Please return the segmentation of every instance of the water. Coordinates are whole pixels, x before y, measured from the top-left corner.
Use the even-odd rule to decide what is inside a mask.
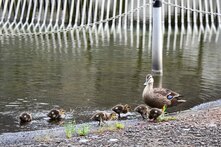
[[[13,37],[2,37],[0,47],[0,129],[0,133],[51,128],[60,125],[49,123],[46,115],[49,110],[57,106],[64,108],[67,112],[66,121],[71,120],[75,120],[79,123],[90,121],[90,116],[97,110],[110,110],[111,107],[119,103],[127,103],[133,107],[139,104],[143,103],[141,96],[144,86],[145,75],[151,72],[151,53],[148,32],[145,38],[135,35],[137,33],[125,32],[127,35],[122,34],[112,35],[108,37],[92,34],[91,38],[81,32],[73,35],[66,34],[39,36]],[[176,91],[182,94],[187,101],[186,103],[169,109],[170,112],[188,109],[199,104],[220,99],[221,79],[221,62],[220,39],[217,40],[217,34],[195,34],[184,34],[171,32],[164,35],[164,53],[163,57],[164,61],[163,78],[155,77],[155,86],[162,86]],[[17,116],[24,111],[32,112],[34,121],[27,125],[20,127]],[[144,38],[145,44],[141,43]],[[132,37],[128,34],[133,34]]]

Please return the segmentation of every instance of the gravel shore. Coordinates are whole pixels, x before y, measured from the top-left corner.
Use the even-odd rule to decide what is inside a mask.
[[[101,146],[109,146],[113,147],[122,146],[174,146],[221,146],[221,107],[217,107],[204,110],[190,110],[179,113],[175,115],[176,120],[172,120],[167,122],[161,122],[155,123],[147,121],[143,121],[141,118],[136,120],[124,121],[119,121],[125,125],[125,129],[106,129],[102,129],[96,126],[96,124],[92,123],[93,128],[91,129],[89,134],[85,136],[80,136],[76,135],[76,134],[69,139],[65,138],[64,128],[58,128],[53,130],[33,131],[29,132],[11,133],[7,133],[0,136],[0,142],[1,146],[39,146],[44,147],[49,146],[53,147],[58,146],[90,146],[94,147]],[[112,122],[108,124],[110,125],[117,122]]]

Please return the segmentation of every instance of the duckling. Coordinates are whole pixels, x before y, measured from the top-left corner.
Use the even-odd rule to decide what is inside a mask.
[[[27,113],[28,112],[25,112],[21,113],[19,117],[20,121],[20,123],[24,123],[31,122],[32,121],[32,117],[31,114]]]
[[[141,104],[142,105],[137,105],[139,106],[135,107],[134,111],[140,113],[143,119],[144,120],[147,116],[148,114],[149,116],[150,109],[147,105]]]
[[[94,120],[95,121],[99,121],[99,124],[97,125],[101,126],[101,123],[106,123],[103,121],[107,121],[112,120],[116,118],[116,113],[112,112],[113,113],[102,112],[104,111],[98,111],[100,112],[96,112],[90,119]]]
[[[118,119],[121,117],[120,114],[121,113],[127,114],[125,113],[129,112],[130,108],[131,107],[127,104],[123,105],[121,104],[119,104],[115,106],[111,109],[118,114]]]
[[[46,115],[51,118],[49,119],[54,121],[55,119],[57,121],[62,119],[66,116],[64,116],[65,112],[63,109],[54,109],[50,110],[50,112]]]
[[[162,114],[162,110],[157,108],[152,108],[149,113],[149,119],[154,121]]]
[[[148,74],[146,77],[146,82],[143,84],[146,85],[143,91],[142,97],[145,103],[149,106],[154,108],[158,108],[162,109],[165,104],[168,107],[177,105],[177,104],[186,102],[186,100],[179,99],[181,98],[180,94],[171,90],[164,88],[153,88],[154,79],[153,78],[151,74]]]

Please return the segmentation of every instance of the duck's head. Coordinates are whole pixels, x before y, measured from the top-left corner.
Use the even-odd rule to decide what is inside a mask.
[[[142,104],[140,105],[136,107],[135,107],[134,111],[139,113],[143,113],[148,111],[149,109],[149,107],[145,105]]]
[[[51,118],[52,119],[59,119],[64,118],[65,110],[63,109],[52,109],[48,114],[47,116]]]
[[[116,120],[117,118],[117,114],[113,112],[113,113],[110,114],[110,120]]]
[[[163,113],[161,109],[156,108],[152,108],[149,113],[149,119],[153,119],[156,120],[157,118],[158,117]]]
[[[59,109],[60,111],[60,115],[64,115],[65,114],[65,110],[63,109]]]
[[[22,113],[19,117],[20,121],[23,122],[29,122],[33,119],[32,118],[31,114],[24,112],[26,113]]]
[[[153,76],[150,74],[149,73],[146,77],[146,81],[145,81],[144,85],[146,85],[150,84],[154,82]]]

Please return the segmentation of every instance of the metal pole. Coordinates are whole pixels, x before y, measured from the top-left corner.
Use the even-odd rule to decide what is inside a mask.
[[[155,0],[153,6],[153,14],[152,12],[153,20],[153,27],[152,48],[152,72],[160,74],[162,74],[163,70],[162,61],[162,42],[163,44],[162,37],[162,31],[161,14],[161,10],[162,4],[161,0]]]

